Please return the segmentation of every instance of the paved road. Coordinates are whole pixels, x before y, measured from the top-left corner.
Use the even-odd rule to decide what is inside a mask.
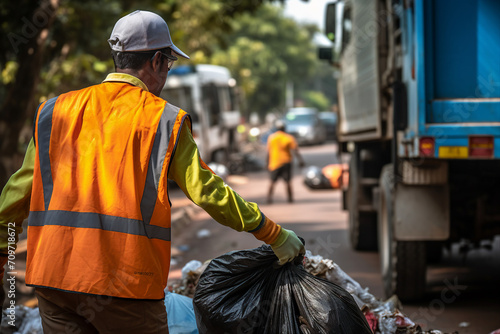
[[[303,183],[302,177],[297,169],[293,184],[296,202],[292,204],[287,203],[284,183],[277,183],[275,190],[274,204],[270,205],[264,203],[268,185],[268,175],[265,171],[249,173],[244,176],[231,177],[226,181],[246,200],[258,203],[262,211],[284,227],[295,231],[306,240],[307,249],[326,258],[334,260],[346,272],[377,297],[383,297],[378,255],[374,252],[354,252],[349,248],[347,234],[347,213],[341,210],[341,192],[332,190],[318,191],[309,190]],[[426,300],[419,303],[404,305],[403,312],[428,329],[432,328],[451,333],[456,330],[461,334],[487,334],[500,327],[500,238],[496,238],[492,251],[482,250],[470,252],[465,258],[459,255],[456,247],[450,252],[446,252],[442,263],[428,268],[428,292]],[[180,271],[184,264],[191,260],[205,261],[232,250],[259,247],[261,243],[248,234],[236,232],[216,223],[201,209],[194,210],[190,207],[193,219],[190,223],[173,226],[173,248],[185,250],[175,253],[177,264],[173,264],[171,274],[171,282],[180,277]],[[321,146],[305,147],[301,150],[308,164],[322,166],[335,162],[334,152],[336,147],[333,143]],[[188,202],[180,190],[175,190],[170,194],[174,208],[184,207]],[[211,234],[207,237],[199,238],[196,234],[201,230],[207,230]]]

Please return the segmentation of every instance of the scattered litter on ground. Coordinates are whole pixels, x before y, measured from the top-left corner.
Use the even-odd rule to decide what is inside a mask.
[[[191,260],[183,267],[181,271],[183,280],[184,279],[186,279],[189,273],[198,270],[203,264],[199,261],[195,260]]]
[[[172,292],[192,298],[194,297],[195,290],[201,274],[205,269],[209,262],[208,260],[199,267],[195,269],[190,268],[190,270],[184,270],[190,262],[189,262],[181,269],[182,275],[181,280],[177,282],[168,287],[168,291]],[[183,273],[186,272],[186,274]]]
[[[184,252],[188,251],[190,248],[190,246],[188,245],[181,245],[177,247],[179,251]]]
[[[460,324],[459,322],[459,327],[464,328],[466,328],[470,326],[470,323],[468,322],[461,322]]]
[[[209,237],[211,234],[211,232],[207,229],[202,229],[197,232],[197,237],[200,239]]]
[[[8,308],[3,311],[2,321],[0,325],[0,333],[5,334],[43,334],[41,319],[39,313],[38,307],[32,308],[22,305],[17,305],[14,310]]]

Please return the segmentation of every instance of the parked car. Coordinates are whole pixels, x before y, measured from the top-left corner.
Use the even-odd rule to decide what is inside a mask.
[[[298,108],[290,108],[285,115],[284,119],[286,127],[286,132],[294,136],[296,139],[299,145],[306,145],[321,144],[325,142],[326,138],[326,129],[319,117],[319,112],[314,108],[300,107]]]
[[[336,140],[337,138],[337,114],[334,112],[328,111],[324,111],[319,113],[319,116],[326,128],[326,134],[327,140]]]

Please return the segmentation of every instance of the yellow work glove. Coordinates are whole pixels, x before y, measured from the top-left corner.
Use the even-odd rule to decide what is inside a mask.
[[[282,265],[293,260],[295,258],[301,254],[305,254],[305,250],[304,245],[293,231],[282,228],[280,234],[275,242],[270,246],[279,260],[279,264]]]

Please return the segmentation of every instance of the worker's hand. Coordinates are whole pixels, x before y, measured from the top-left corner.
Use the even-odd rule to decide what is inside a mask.
[[[281,234],[275,243],[271,244],[272,249],[279,260],[279,264],[282,265],[293,260],[295,258],[301,254],[305,254],[305,250],[304,245],[293,231],[282,228]]]

